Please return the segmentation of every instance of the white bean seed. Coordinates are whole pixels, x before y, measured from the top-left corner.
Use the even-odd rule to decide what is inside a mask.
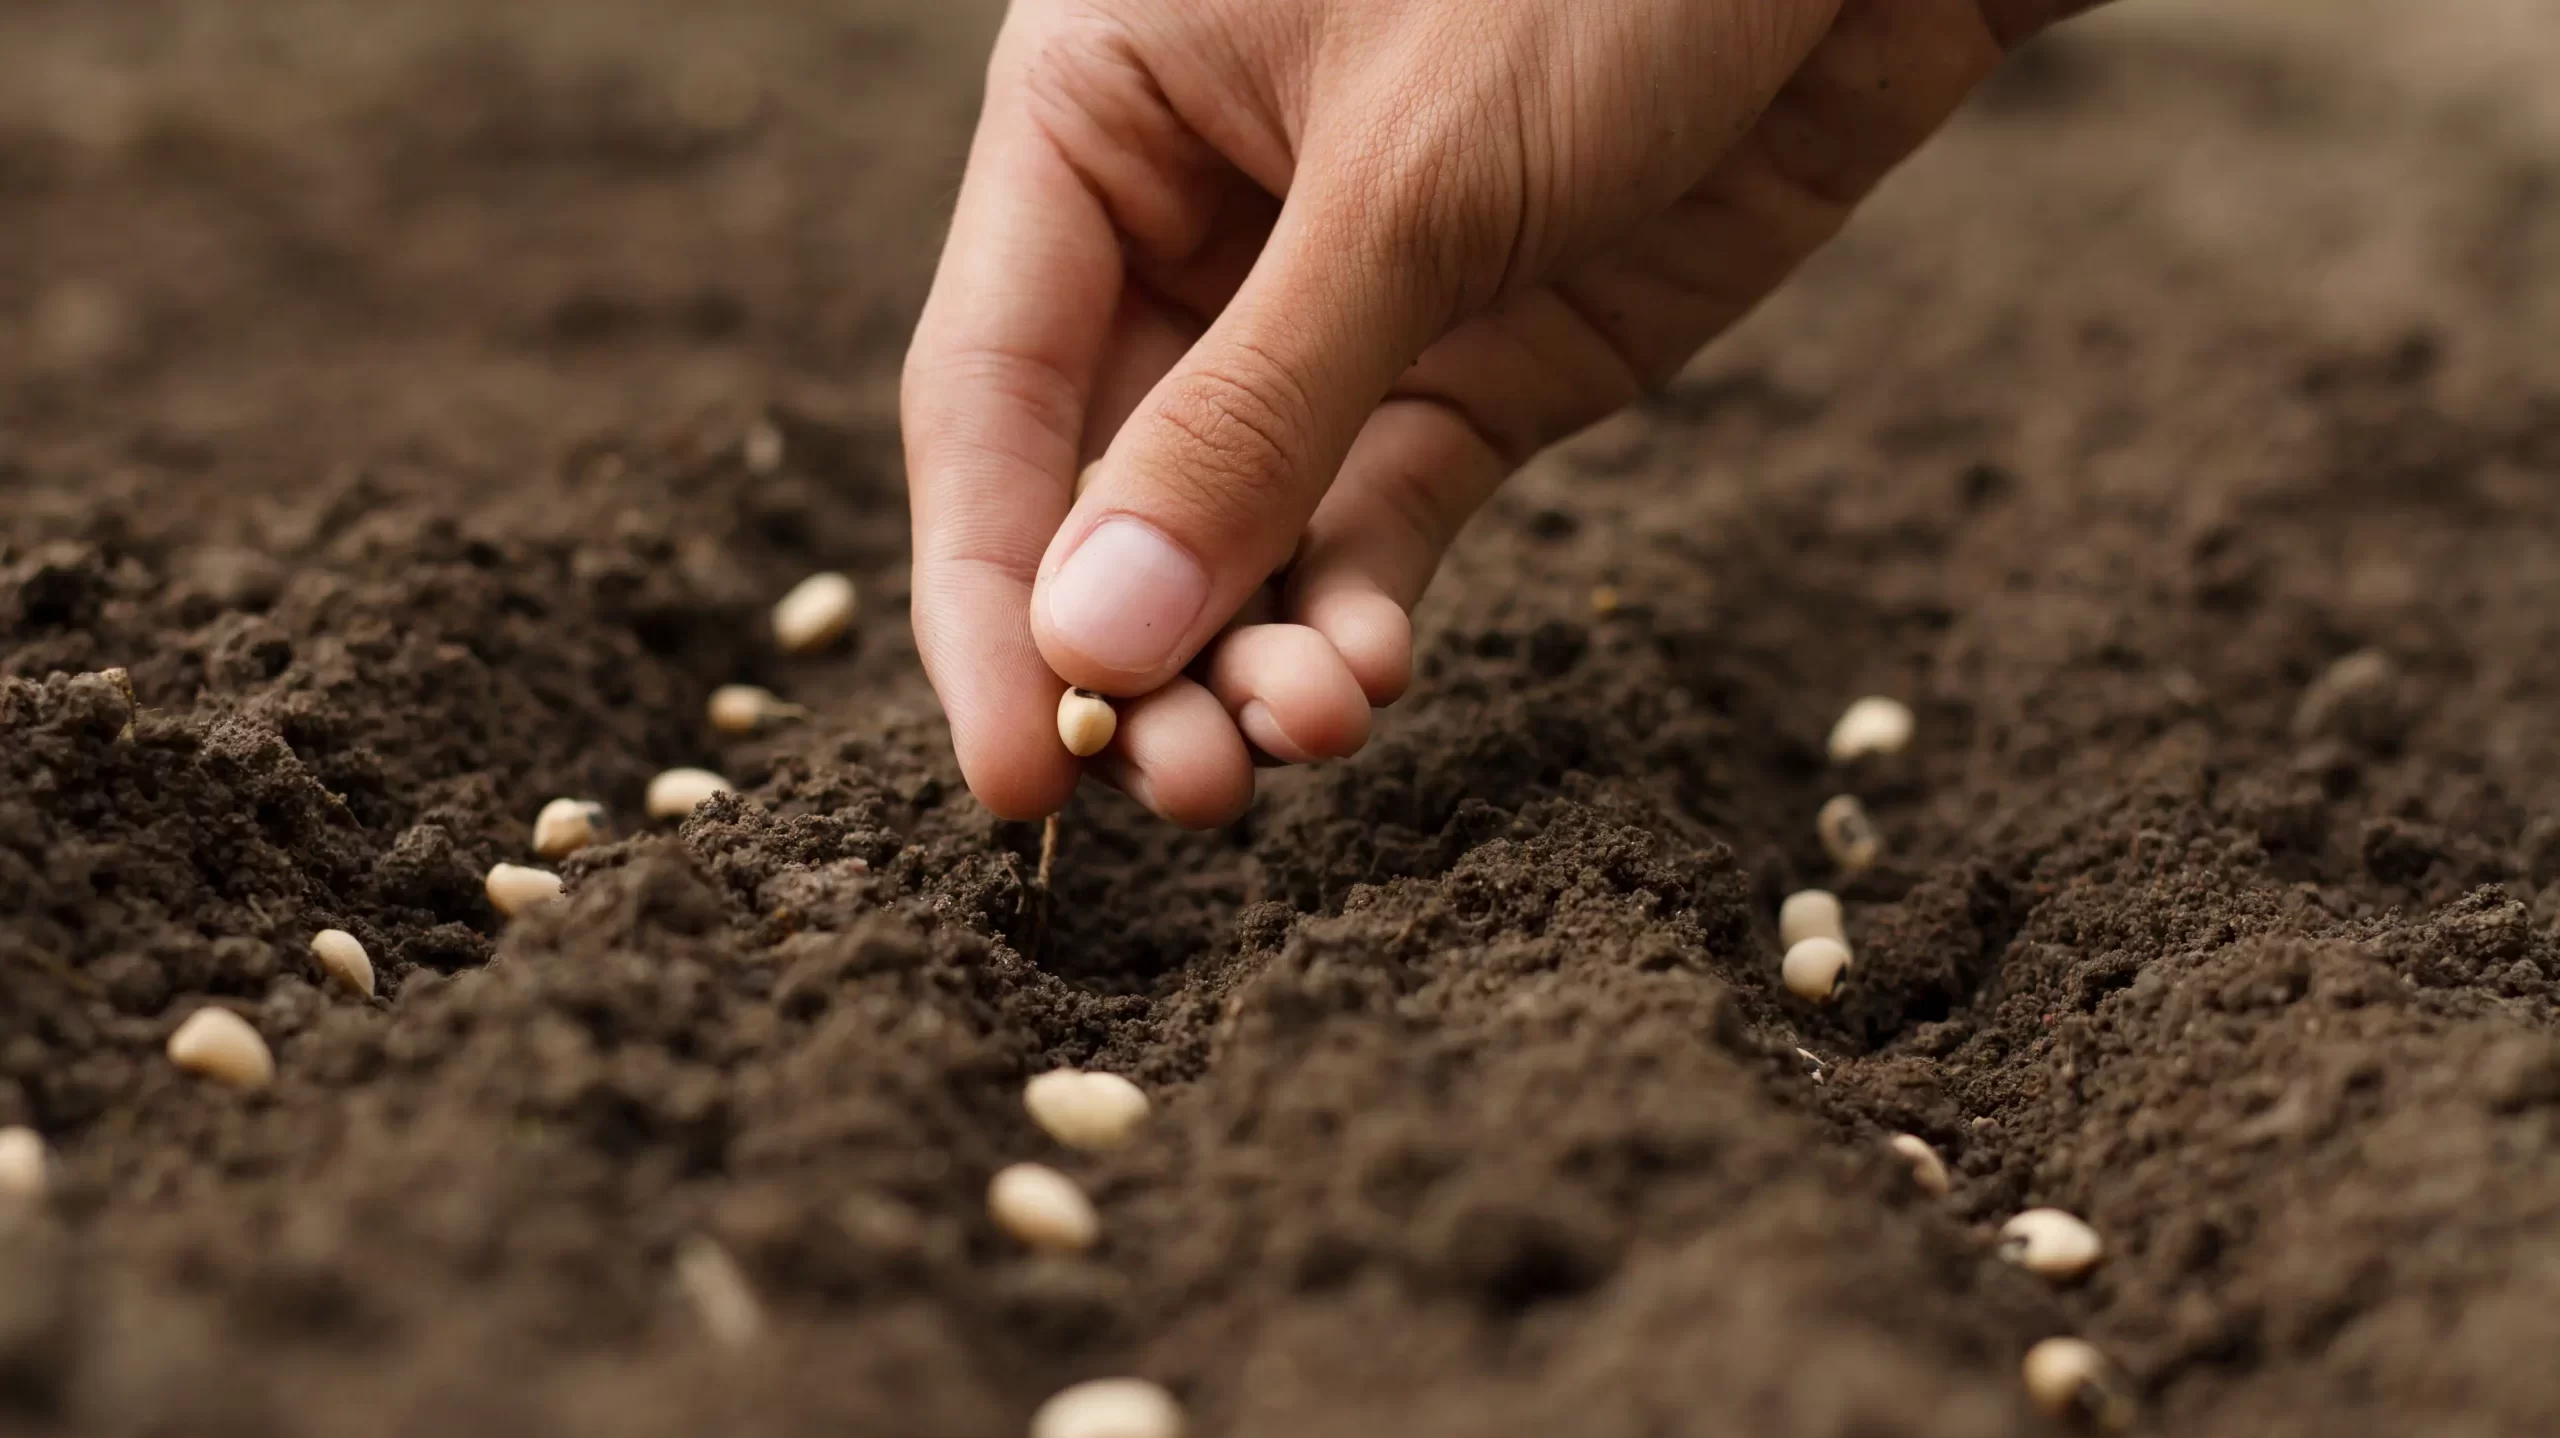
[[[24,1126],[0,1127],[0,1203],[34,1201],[43,1195],[48,1183],[49,1158],[43,1138],[32,1129]]]
[[[2081,1420],[2103,1431],[2120,1431],[2131,1426],[2136,1406],[2130,1387],[2115,1366],[2094,1346],[2077,1338],[2052,1336],[2030,1347],[2022,1363],[2022,1380],[2032,1402],[2048,1416],[2062,1420]]]
[[[1060,736],[1070,753],[1080,758],[1089,757],[1100,752],[1109,745],[1116,733],[1117,715],[1111,704],[1100,695],[1086,689],[1070,688],[1061,695],[1057,716]]]
[[[560,899],[564,883],[558,874],[532,867],[501,863],[490,869],[484,881],[484,890],[491,904],[501,915],[511,917],[535,905]]]
[[[988,1197],[989,1212],[999,1227],[1031,1249],[1051,1253],[1078,1253],[1093,1247],[1100,1235],[1100,1218],[1089,1199],[1072,1179],[1048,1166],[1019,1162],[998,1172],[990,1183]]]
[[[1163,1387],[1143,1379],[1113,1378],[1082,1382],[1056,1393],[1034,1413],[1028,1438],[1182,1438],[1186,1419],[1177,1401]]]
[[[2063,1279],[2079,1276],[2095,1266],[2103,1256],[2103,1242],[2094,1228],[2071,1213],[2052,1208],[2035,1208],[2017,1214],[2001,1227],[1997,1252],[2001,1258],[2048,1277]]]
[[[166,1044],[167,1056],[180,1070],[242,1089],[261,1089],[273,1081],[275,1069],[272,1054],[265,1040],[246,1020],[227,1008],[209,1007],[196,1010],[172,1033]]]
[[[1026,1083],[1022,1100],[1031,1117],[1050,1137],[1074,1149],[1109,1150],[1126,1146],[1149,1115],[1150,1103],[1144,1091],[1131,1081],[1117,1074],[1068,1068],[1039,1074]]]
[[[748,428],[742,440],[742,457],[748,470],[757,475],[772,474],[780,468],[785,456],[785,438],[780,429],[769,420],[759,420]]]
[[[797,654],[814,652],[836,641],[848,630],[856,614],[858,595],[853,581],[842,573],[822,572],[805,578],[774,605],[771,622],[777,643],[786,652]]]
[[[532,830],[531,847],[538,856],[554,859],[562,858],[601,840],[605,828],[606,812],[602,803],[563,797],[551,800],[539,811]]]
[[[1845,872],[1855,873],[1871,867],[1881,854],[1881,838],[1859,799],[1843,793],[1825,802],[1817,816],[1817,829],[1825,849],[1834,862]]]
[[[724,734],[737,735],[753,734],[769,723],[803,716],[807,711],[801,706],[789,703],[765,688],[742,684],[722,685],[713,691],[707,705],[707,716],[713,727]]]
[[[1805,890],[1790,895],[1783,901],[1779,915],[1779,927],[1782,944],[1789,949],[1809,938],[1829,938],[1846,944],[1845,920],[1841,903],[1834,893],[1824,890]]]
[[[1834,997],[1853,960],[1849,949],[1837,940],[1815,936],[1792,946],[1782,961],[1782,979],[1786,987],[1799,997],[1815,1003],[1827,1003]]]
[[[700,768],[680,767],[664,771],[653,778],[647,788],[645,808],[652,819],[684,818],[703,803],[720,794],[731,792],[733,787],[728,780],[716,773]]]
[[[351,933],[338,929],[326,929],[315,934],[310,942],[310,949],[325,975],[369,999],[375,994],[374,968],[362,943]]]
[[[1908,745],[1917,724],[1909,706],[1888,697],[1870,696],[1854,701],[1836,721],[1827,741],[1831,761],[1843,765],[1870,754],[1887,755],[1898,753]]]
[[[764,1311],[747,1278],[726,1249],[713,1239],[697,1235],[684,1241],[675,1255],[674,1272],[678,1287],[693,1306],[706,1332],[715,1342],[732,1349],[748,1346],[764,1329]]]
[[[1913,1134],[1901,1133],[1893,1136],[1889,1142],[1890,1149],[1908,1164],[1914,1185],[1932,1197],[1944,1197],[1950,1192],[1951,1184],[1949,1172],[1942,1158],[1930,1144]]]

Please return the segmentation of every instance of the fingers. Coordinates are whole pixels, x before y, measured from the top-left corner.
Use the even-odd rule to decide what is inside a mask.
[[[1089,391],[1121,289],[1122,265],[1116,235],[1102,207],[1035,127],[992,108],[978,133],[945,252],[907,361],[901,400],[914,532],[913,616],[920,656],[949,716],[960,765],[973,793],[1000,816],[1025,819],[1056,811],[1073,788],[1080,770],[1056,737],[1054,711],[1061,685],[1035,645],[1028,616],[1039,559],[1068,509]]]
[[[1311,763],[1353,754],[1368,740],[1371,705],[1360,683],[1328,637],[1309,627],[1292,624],[1261,624],[1234,630],[1217,641],[1208,670],[1208,686],[1247,741],[1271,757],[1292,763]]]
[[[1237,727],[1217,698],[1194,680],[1179,678],[1151,693],[1119,704],[1119,726],[1112,746],[1094,760],[1097,774],[1164,819],[1192,829],[1215,828],[1240,816],[1253,798],[1253,766]]]

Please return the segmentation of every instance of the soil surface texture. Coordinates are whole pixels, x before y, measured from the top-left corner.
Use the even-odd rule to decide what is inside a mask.
[[[910,642],[893,378],[956,174],[994,13],[984,5],[428,0],[215,6],[34,0],[0,9],[0,1119],[52,1148],[50,1190],[0,1212],[0,1434],[1011,1435],[1062,1385],[1128,1373],[1171,1387],[1201,1438],[1371,1434],[1980,1438],[2053,1432],[2018,1378],[2032,1342],[2075,1333],[2120,1364],[2142,1434],[2487,1437],[2560,1432],[2560,272],[2560,36],[2541,2],[2128,5],[2032,47],[1800,279],[1658,399],[1541,459],[1472,528],[1419,618],[1420,682],[1355,762],[1271,776],[1241,823],[1183,836],[1090,787],[1069,810],[1045,896],[1038,827],[995,822],[965,794]],[[1156,1101],[1140,1138],[1112,1153],[1062,1151],[1023,1112],[1022,1081],[1062,1063],[1125,1072]],[[1024,1159],[1073,1174],[1103,1216],[1090,1254],[1031,1257],[986,1217],[989,1176]],[[555,796],[602,802],[610,840],[561,862],[567,898],[503,921],[480,884]],[[1777,901],[1806,885],[1839,890],[1857,960],[1838,1003],[1815,1008],[1778,983]],[[163,1044],[207,1005],[242,1014],[274,1049],[276,1083],[246,1094],[177,1072]],[[1998,1226],[2033,1205],[2082,1215],[2106,1244],[2094,1272],[2060,1283],[2001,1260]],[[767,607],[816,569],[859,580],[856,632],[828,654],[783,656]],[[1861,694],[1900,696],[1919,716],[1906,752],[1832,765],[1828,726]],[[1838,874],[1813,823],[1835,793],[1861,797],[1884,841],[1873,869]],[[731,738],[703,718],[714,685],[766,684],[807,717]],[[648,778],[690,763],[737,784],[678,825],[645,818]],[[370,950],[374,999],[325,982],[307,943],[336,926]],[[1944,1155],[1952,1190],[1924,1193],[1886,1142],[1907,1131]]]

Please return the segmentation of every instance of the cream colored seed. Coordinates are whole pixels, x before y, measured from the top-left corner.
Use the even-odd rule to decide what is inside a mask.
[[[1904,1133],[1893,1136],[1889,1143],[1891,1150],[1908,1164],[1914,1185],[1932,1197],[1944,1197],[1950,1192],[1951,1184],[1949,1172],[1942,1158],[1930,1144],[1913,1134]]]
[[[821,572],[804,579],[775,604],[771,616],[776,643],[786,652],[798,654],[820,650],[841,637],[851,625],[857,611],[857,593],[853,581],[841,573]]]
[[[723,776],[700,768],[681,767],[664,771],[651,780],[646,792],[646,811],[652,819],[684,818],[703,803],[720,794],[731,792],[734,787]]]
[[[1116,733],[1118,715],[1108,701],[1092,691],[1070,687],[1060,698],[1057,717],[1060,737],[1072,755],[1082,758],[1098,754],[1109,745]]]
[[[1026,1083],[1023,1098],[1028,1114],[1051,1138],[1074,1149],[1109,1150],[1126,1146],[1146,1120],[1151,1108],[1146,1094],[1136,1084],[1117,1074],[1068,1068],[1039,1074]]]
[[[1871,867],[1881,854],[1881,837],[1856,796],[1843,794],[1833,797],[1823,805],[1817,816],[1817,829],[1826,852],[1843,871],[1854,873]]]
[[[46,1146],[41,1136],[32,1129],[24,1126],[0,1127],[0,1202],[32,1201],[41,1197],[47,1187],[49,1162]]]
[[[1809,938],[1829,938],[1845,945],[1847,941],[1843,909],[1836,895],[1826,890],[1805,890],[1790,895],[1783,901],[1779,914],[1779,930],[1783,946],[1791,948]]]
[[[1065,1175],[1042,1164],[1017,1163],[997,1172],[989,1187],[988,1203],[991,1216],[1008,1234],[1034,1250],[1051,1253],[1079,1253],[1091,1248],[1099,1239],[1099,1214],[1077,1184]]]
[[[2077,1277],[2094,1267],[2103,1257],[2103,1242],[2093,1227],[2070,1213],[2055,1208],[2035,1208],[2017,1214],[2001,1227],[1997,1252],[2001,1258],[2044,1276],[2060,1279]]]
[[[727,1250],[711,1238],[696,1236],[686,1239],[675,1256],[674,1273],[678,1287],[692,1305],[707,1334],[716,1342],[732,1349],[746,1347],[762,1333],[765,1325],[763,1308],[746,1277]]]
[[[564,883],[558,874],[532,867],[501,863],[490,868],[484,882],[484,890],[492,906],[505,916],[512,917],[533,906],[560,899]]]
[[[1844,764],[1868,755],[1889,755],[1901,752],[1909,744],[1917,724],[1910,707],[1889,697],[1870,696],[1855,701],[1839,717],[1829,735],[1828,750],[1833,763]]]
[[[1792,993],[1811,1002],[1827,1003],[1834,997],[1853,960],[1848,947],[1834,939],[1815,936],[1792,946],[1782,961],[1782,981]]]
[[[1028,1438],[1181,1438],[1186,1426],[1184,1414],[1173,1396],[1160,1386],[1144,1379],[1112,1378],[1078,1383],[1052,1396],[1033,1415]]]
[[[785,457],[785,438],[780,429],[768,420],[760,420],[748,428],[742,440],[742,457],[749,472],[760,475],[771,474],[780,468]]]
[[[242,1089],[262,1089],[274,1080],[273,1056],[264,1038],[245,1020],[227,1008],[209,1007],[195,1011],[171,1034],[166,1047],[167,1056],[180,1070]]]
[[[532,830],[531,847],[538,856],[554,859],[562,858],[601,840],[605,826],[606,812],[601,803],[564,797],[551,800],[539,811]]]
[[[2116,1432],[2132,1426],[2136,1404],[2128,1384],[2113,1364],[2093,1345],[2073,1337],[2051,1337],[2032,1346],[2022,1361],[2022,1380],[2032,1402],[2048,1416],[2062,1420],[2082,1420],[2103,1431]]]
[[[735,736],[752,735],[768,723],[804,716],[807,711],[800,706],[786,702],[769,690],[753,685],[729,684],[713,690],[707,705],[707,718],[717,731]]]
[[[310,948],[325,975],[369,999],[375,994],[374,968],[362,943],[351,933],[338,929],[326,929],[315,934],[310,942]]]

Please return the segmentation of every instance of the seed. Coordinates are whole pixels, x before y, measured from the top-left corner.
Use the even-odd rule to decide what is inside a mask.
[[[1827,1003],[1833,998],[1853,960],[1847,947],[1835,939],[1816,936],[1791,946],[1782,961],[1782,978],[1786,987],[1797,996],[1816,1003]]]
[[[2079,1276],[2095,1266],[2103,1256],[2103,1240],[2089,1224],[2069,1213],[2055,1208],[2035,1208],[2015,1215],[2001,1228],[1997,1251],[2001,1258],[2044,1276],[2063,1279]]]
[[[1893,1136],[1889,1143],[1891,1150],[1909,1164],[1914,1184],[1931,1197],[1945,1197],[1952,1187],[1946,1164],[1933,1147],[1914,1134],[1902,1133]]]
[[[1817,829],[1827,853],[1843,871],[1855,873],[1871,867],[1880,855],[1881,837],[1856,796],[1843,794],[1833,797],[1823,805],[1817,816]]]
[[[0,1201],[33,1201],[43,1195],[48,1179],[48,1154],[42,1137],[32,1129],[24,1126],[0,1127]]]
[[[1099,1239],[1099,1217],[1092,1204],[1072,1179],[1047,1166],[1020,1162],[999,1171],[991,1182],[988,1196],[989,1212],[1000,1228],[1030,1248],[1047,1253],[1079,1253],[1092,1247]]]
[[[2122,1431],[2132,1425],[2136,1404],[2128,1382],[2109,1360],[2091,1344],[2073,1337],[2050,1337],[2032,1346],[2022,1362],[2022,1378],[2030,1399],[2048,1416],[2062,1420],[2080,1420],[2106,1432]]]
[[[725,1248],[709,1237],[695,1236],[684,1241],[675,1255],[674,1270],[677,1285],[693,1306],[706,1332],[720,1345],[734,1349],[745,1347],[761,1334],[764,1326],[764,1310],[743,1272]]]
[[[1180,1438],[1186,1428],[1183,1412],[1171,1394],[1155,1383],[1136,1378],[1109,1378],[1078,1383],[1055,1394],[1036,1411],[1030,1425],[1029,1438]]]
[[[772,613],[773,631],[778,644],[787,653],[800,654],[821,650],[845,634],[857,611],[857,592],[851,578],[836,572],[821,572],[804,579],[775,604]]]
[[[209,1007],[196,1010],[171,1034],[166,1047],[167,1056],[182,1071],[210,1078],[235,1088],[254,1089],[266,1087],[274,1078],[274,1064],[270,1048],[254,1027],[230,1009]]]
[[[500,863],[490,869],[484,881],[484,890],[492,906],[505,916],[512,917],[530,907],[559,899],[562,893],[562,879],[556,873],[532,867]]]
[[[1093,756],[1108,746],[1116,733],[1117,715],[1110,703],[1097,693],[1080,688],[1069,688],[1060,697],[1057,717],[1060,736],[1071,754],[1081,758]]]
[[[599,841],[603,836],[606,812],[601,802],[556,797],[541,809],[533,826],[531,846],[536,855],[553,859],[561,858]]]
[[[1782,944],[1789,949],[1809,938],[1827,938],[1846,944],[1843,909],[1835,893],[1823,890],[1805,890],[1790,895],[1783,901],[1779,915],[1779,927]]]
[[[769,420],[760,419],[748,428],[742,440],[742,457],[749,472],[760,475],[771,474],[780,468],[785,456],[785,438],[780,429]]]
[[[1912,738],[1916,723],[1912,710],[1898,700],[1871,695],[1853,702],[1839,717],[1829,735],[1828,748],[1832,763],[1845,764],[1870,754],[1890,755],[1901,752]]]
[[[1619,591],[1611,585],[1599,585],[1591,590],[1589,597],[1590,608],[1595,615],[1604,617],[1615,613],[1621,606],[1622,601]]]
[[[367,998],[375,994],[374,968],[362,943],[351,933],[338,929],[326,929],[315,934],[310,942],[310,949],[326,975]]]
[[[1040,1127],[1057,1141],[1077,1150],[1117,1150],[1131,1140],[1150,1113],[1149,1099],[1136,1084],[1117,1074],[1067,1068],[1039,1074],[1026,1083],[1023,1097],[1026,1110]]]
[[[712,726],[720,732],[732,735],[752,735],[768,723],[803,716],[807,711],[801,706],[786,702],[769,690],[753,685],[729,684],[713,690],[707,705],[707,716]]]
[[[647,789],[645,807],[652,819],[682,818],[715,796],[733,791],[730,782],[718,774],[701,768],[681,767],[664,771],[652,779]]]

